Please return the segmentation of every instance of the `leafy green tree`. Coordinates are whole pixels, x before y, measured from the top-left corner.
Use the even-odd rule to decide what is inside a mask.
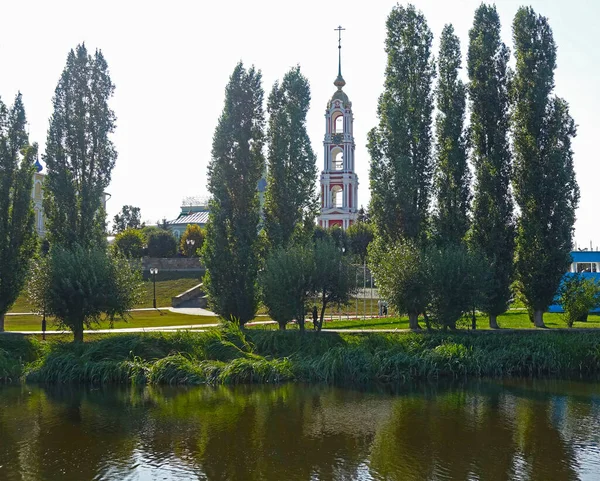
[[[198,257],[203,245],[205,237],[205,232],[199,225],[193,224],[189,224],[181,237],[180,244],[180,250],[186,257]],[[188,243],[188,240],[193,242]]]
[[[105,215],[101,200],[110,181],[117,154],[110,137],[115,127],[115,115],[107,103],[114,93],[114,86],[110,78],[107,64],[101,51],[97,50],[93,56],[89,55],[85,45],[81,44],[69,52],[66,64],[55,91],[53,99],[53,111],[47,136],[45,158],[48,171],[45,181],[44,210],[47,224],[48,237],[52,244],[70,246],[77,244],[86,247],[106,245]]]
[[[374,230],[372,224],[364,222],[356,222],[349,227],[346,232],[351,253],[359,259],[361,263],[365,263],[368,252],[368,247],[374,238]]]
[[[513,264],[515,231],[513,212],[513,203],[510,192],[511,160],[508,136],[509,126],[509,94],[508,89],[509,71],[507,67],[510,52],[501,39],[501,26],[496,7],[483,4],[476,10],[473,26],[469,32],[468,66],[470,106],[470,132],[475,180],[472,227],[469,236],[470,246],[483,253],[487,259],[491,275],[482,309],[488,315],[490,328],[498,328],[497,317],[508,309],[514,272]]]
[[[440,245],[459,245],[464,239],[469,227],[470,182],[471,176],[467,161],[467,145],[465,128],[466,88],[458,76],[461,65],[460,43],[452,25],[446,25],[442,31],[440,49],[438,60],[438,83],[436,88],[438,113],[436,119],[436,158],[434,188],[436,196],[436,210],[432,220],[434,237]]]
[[[259,260],[258,226],[260,221],[257,185],[263,171],[264,122],[262,76],[253,66],[247,71],[240,62],[235,68],[226,87],[225,105],[213,138],[212,156],[208,170],[208,188],[211,194],[210,211],[202,257],[207,270],[204,281],[210,304],[215,312],[227,320],[237,322],[242,326],[254,317],[258,306],[258,295],[256,283]]]
[[[427,258],[424,250],[410,241],[395,243],[389,243],[377,236],[369,248],[369,266],[372,271],[377,283],[381,297],[387,300],[398,314],[407,314],[409,318],[409,328],[414,329],[420,329],[418,322],[418,316],[424,313],[429,301],[429,294]]]
[[[426,255],[425,271],[428,280],[427,285],[429,293],[427,306],[425,310],[428,327],[432,324],[445,329],[455,329],[459,320],[464,319],[480,305],[482,292],[489,276],[485,257],[469,251],[464,244],[450,244],[441,248],[430,248]]]
[[[159,230],[153,231],[147,236],[147,252],[149,257],[158,258],[166,258],[173,257],[176,255],[178,247],[177,241],[171,232],[160,229]]]
[[[334,225],[327,230],[328,237],[339,250],[343,253],[349,252],[349,241],[347,231],[343,229],[338,225]]]
[[[140,208],[129,205],[124,205],[119,213],[114,216],[113,221],[113,231],[117,234],[129,229],[141,229],[145,227],[145,224],[141,222],[141,213]]]
[[[377,228],[378,233],[388,240],[396,240],[403,237],[419,242],[425,239],[431,186],[432,168],[431,148],[432,134],[431,128],[433,106],[432,83],[435,73],[434,62],[431,55],[432,34],[422,13],[417,11],[413,5],[404,6],[396,5],[387,19],[387,33],[386,44],[387,62],[384,91],[379,100],[378,109],[379,125],[370,131],[368,137],[368,148],[371,158],[370,177],[371,199],[370,214]]]
[[[531,8],[521,7],[516,15],[513,24],[513,35],[516,59],[516,72],[513,84],[514,109],[513,118],[514,167],[515,171],[513,182],[515,197],[521,212],[517,227],[516,252],[516,270],[519,286],[533,315],[534,324],[538,327],[544,327],[543,314],[552,302],[561,280],[571,261],[570,255],[579,190],[575,176],[571,143],[576,133],[576,127],[565,101],[552,95],[556,62],[556,48],[551,29],[546,18],[535,13]]]
[[[34,213],[32,208],[31,193],[33,183],[34,161],[37,154],[37,145],[29,146],[26,130],[26,116],[20,92],[16,98],[13,106],[9,110],[0,100],[0,332],[4,330],[4,316],[16,300],[25,282],[31,258],[35,252],[36,242],[34,227]]]
[[[301,330],[304,331],[304,323],[308,299],[313,295],[314,259],[314,251],[308,247],[299,245],[292,245],[286,248],[278,248],[269,255],[265,263],[265,267],[260,276],[260,282],[262,289],[263,301],[271,318],[278,323],[280,330],[284,330],[289,322],[296,319]]]
[[[313,292],[321,297],[321,310],[317,330],[321,331],[324,320],[325,311],[328,305],[332,304],[347,304],[352,294],[356,292],[355,271],[344,251],[332,240],[326,239],[315,242],[314,247],[314,263]]]
[[[75,342],[83,342],[83,328],[89,328],[106,318],[112,322],[116,319],[125,319],[127,312],[137,304],[140,298],[142,286],[141,273],[133,269],[127,260],[117,252],[107,253],[104,248],[86,248],[76,245],[65,248],[59,245],[52,247],[48,255],[35,261],[28,289],[31,301],[37,311],[53,317],[58,325],[72,330]]]
[[[558,300],[564,311],[564,320],[569,328],[573,327],[574,322],[579,321],[587,321],[587,317],[589,312],[600,305],[600,284],[593,279],[587,279],[580,274],[569,275],[562,283],[558,291]]]
[[[114,248],[123,254],[126,258],[136,259],[143,258],[146,241],[145,237],[139,229],[133,229],[129,228],[121,232],[115,236],[114,244]]]
[[[267,159],[268,169],[267,187],[264,212],[266,232],[272,246],[284,246],[288,244],[293,235],[295,229],[302,228],[307,225],[313,225],[318,206],[315,188],[317,170],[315,165],[316,157],[312,149],[306,128],[306,117],[310,103],[310,89],[308,80],[302,75],[299,67],[293,67],[284,77],[282,83],[276,82],[268,99],[267,110],[270,116],[267,129],[268,151]]]

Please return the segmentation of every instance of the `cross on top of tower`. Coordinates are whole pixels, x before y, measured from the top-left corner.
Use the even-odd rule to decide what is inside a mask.
[[[338,90],[341,90],[345,83],[341,73],[341,32],[346,29],[339,26],[333,30],[338,32],[338,75],[335,81],[334,80],[334,85],[338,87]]]

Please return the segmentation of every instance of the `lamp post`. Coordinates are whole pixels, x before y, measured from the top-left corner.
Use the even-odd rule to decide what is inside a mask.
[[[193,247],[195,243],[195,240],[193,239],[186,239],[186,243],[189,247],[188,248],[188,255],[190,258],[194,254],[190,253],[190,248],[194,248]]]
[[[42,326],[42,334],[43,340],[46,340],[46,332],[47,324],[45,314],[45,301],[43,307]]]
[[[153,277],[153,308],[155,309],[157,308],[156,303],[156,275],[158,272],[158,268],[154,267],[150,267],[150,272]]]

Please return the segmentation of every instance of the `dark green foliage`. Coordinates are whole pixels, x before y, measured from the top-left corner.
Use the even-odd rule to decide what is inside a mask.
[[[147,237],[147,252],[149,257],[158,258],[166,258],[173,257],[177,254],[178,246],[177,241],[171,232],[166,230],[158,229],[158,230],[150,232]]]
[[[199,225],[193,224],[189,224],[181,237],[179,249],[181,253],[188,257],[198,257],[203,245],[205,237],[205,231]],[[193,243],[187,242],[189,241],[193,241]]]
[[[379,100],[378,109],[379,125],[370,131],[368,137],[368,147],[371,158],[370,178],[371,198],[370,214],[377,228],[378,233],[388,240],[396,240],[403,237],[419,242],[425,238],[430,197],[432,168],[431,149],[432,134],[431,129],[433,105],[432,82],[435,75],[434,63],[431,54],[432,34],[422,13],[417,11],[413,5],[404,6],[396,5],[387,19],[387,34],[386,43],[387,63],[384,91]]]
[[[509,51],[502,41],[500,20],[495,7],[482,4],[476,11],[473,26],[469,33],[468,67],[470,106],[470,133],[472,148],[472,158],[475,174],[475,184],[473,204],[473,219],[469,242],[473,248],[483,253],[488,260],[491,277],[482,310],[490,316],[490,327],[497,327],[496,317],[507,310],[511,292],[510,287],[513,277],[513,263],[515,230],[513,214],[513,203],[510,193],[511,157],[508,138],[509,122],[508,67]]]
[[[562,282],[558,292],[558,300],[564,311],[564,318],[568,327],[573,327],[573,323],[577,321],[587,320],[587,316],[590,311],[600,305],[600,284],[592,279],[587,279],[579,274],[570,275]]]
[[[427,284],[429,295],[428,304],[425,311],[428,320],[439,327],[455,329],[459,320],[464,319],[476,308],[480,307],[482,292],[485,288],[489,276],[487,263],[484,258],[471,252],[463,245],[449,245],[440,249],[435,248],[427,250],[425,271],[428,279]]]
[[[31,195],[34,169],[33,165],[37,154],[37,145],[30,146],[27,139],[25,112],[20,93],[10,111],[0,100],[0,331],[4,331],[4,316],[16,300],[25,282],[30,260],[36,250],[36,238],[34,230],[34,213],[32,207]]]
[[[133,269],[128,261],[118,253],[107,253],[103,248],[87,249],[76,245],[69,248],[54,245],[47,256],[36,260],[33,267],[28,290],[30,299],[37,312],[52,316],[58,324],[73,331],[75,341],[83,341],[83,327],[90,327],[104,317],[112,321],[117,318],[125,319],[128,310],[132,309],[139,301],[142,287],[141,273]]]
[[[538,15],[530,8],[521,7],[513,22],[513,35],[517,62],[512,94],[514,98],[513,127],[515,163],[514,187],[515,197],[521,212],[517,228],[516,255],[516,271],[520,289],[533,315],[536,326],[544,328],[543,313],[551,303],[564,273],[571,262],[570,255],[575,218],[575,211],[580,197],[573,167],[572,139],[576,134],[575,123],[569,114],[567,102],[552,96],[556,63],[556,48],[547,18]]]
[[[429,291],[427,265],[427,259],[423,251],[416,245],[408,241],[391,244],[380,238],[376,238],[369,248],[369,266],[373,272],[382,298],[387,300],[398,314],[409,314],[410,329],[418,329],[418,316],[424,312],[429,301]]]
[[[432,220],[433,236],[440,245],[459,245],[463,240],[469,227],[470,180],[471,176],[467,162],[467,146],[465,129],[466,87],[459,78],[459,69],[461,69],[461,55],[459,38],[455,35],[452,25],[446,25],[442,31],[440,49],[438,60],[438,82],[436,92],[438,113],[436,119],[436,158],[434,188],[436,196],[436,210]]]
[[[347,230],[348,243],[350,248],[350,252],[359,259],[361,263],[365,262],[367,256],[369,244],[373,241],[374,235],[374,229],[372,224],[365,222],[360,222],[360,221],[351,225]]]
[[[69,52],[66,65],[56,88],[53,100],[53,110],[48,131],[44,158],[48,171],[45,181],[44,210],[46,219],[48,236],[52,244],[68,246],[78,245],[89,247],[105,245],[105,213],[102,207],[102,197],[109,184],[117,153],[109,137],[115,127],[115,115],[107,103],[113,94],[114,88],[109,75],[107,64],[100,50],[90,56],[82,43]]]
[[[212,309],[226,319],[243,325],[254,317],[258,306],[257,280],[259,244],[258,240],[259,204],[257,185],[264,168],[263,146],[264,142],[264,125],[262,75],[252,67],[247,71],[240,62],[235,68],[226,88],[224,108],[213,137],[212,157],[208,169],[208,188],[211,194],[209,221],[207,226],[202,258],[207,270],[204,282]]]
[[[145,227],[145,224],[141,222],[141,217],[140,208],[129,205],[124,205],[119,213],[114,216],[113,221],[113,230],[116,235],[128,229],[141,229]]]
[[[287,323],[295,319],[299,322],[301,330],[303,329],[308,298],[313,294],[313,289],[315,269],[314,260],[314,250],[310,247],[293,245],[285,249],[279,248],[272,252],[266,260],[264,269],[260,276],[260,282],[262,290],[263,301],[271,318],[278,322],[280,329],[285,329]]]
[[[356,291],[356,271],[350,263],[348,256],[344,256],[344,251],[332,240],[325,239],[325,240],[316,241],[314,245],[314,266],[313,289],[314,294],[320,296],[321,300],[321,311],[317,328],[320,332],[324,319],[325,311],[328,305],[333,304],[343,305],[348,303],[352,294]]]
[[[115,236],[114,243],[114,248],[121,252],[126,258],[137,259],[141,258],[144,254],[146,240],[140,229],[126,229]]]
[[[349,251],[349,240],[348,236],[347,231],[343,229],[338,225],[334,225],[334,226],[327,229],[328,238],[332,241],[335,246],[344,253]]]
[[[299,67],[294,67],[285,75],[281,84],[276,81],[268,100],[267,110],[270,116],[268,124],[267,137],[269,146],[267,158],[268,168],[268,183],[265,200],[265,228],[270,244],[275,247],[287,245],[292,238],[294,231],[314,224],[318,204],[315,190],[316,174],[316,157],[312,149],[306,129],[306,117],[310,102],[310,89],[308,81],[301,73]]]

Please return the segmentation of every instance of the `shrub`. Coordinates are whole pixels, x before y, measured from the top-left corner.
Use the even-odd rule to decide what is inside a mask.
[[[587,320],[588,312],[600,304],[600,284],[591,279],[587,279],[579,274],[575,274],[566,278],[560,287],[558,294],[560,303],[564,311],[564,319],[568,327],[572,327],[574,322]]]
[[[177,251],[177,241],[171,232],[163,230],[157,230],[149,232],[147,240],[148,252],[148,257],[161,258],[175,257]]]
[[[145,238],[140,229],[127,229],[116,235],[114,243],[114,248],[119,250],[126,258],[138,259],[142,257],[144,253],[145,242]]]
[[[180,252],[188,257],[199,257],[200,250],[204,242],[205,234],[204,230],[199,225],[193,224],[188,224],[186,229],[181,238],[180,243]],[[188,243],[187,240],[193,241],[193,243]]]

